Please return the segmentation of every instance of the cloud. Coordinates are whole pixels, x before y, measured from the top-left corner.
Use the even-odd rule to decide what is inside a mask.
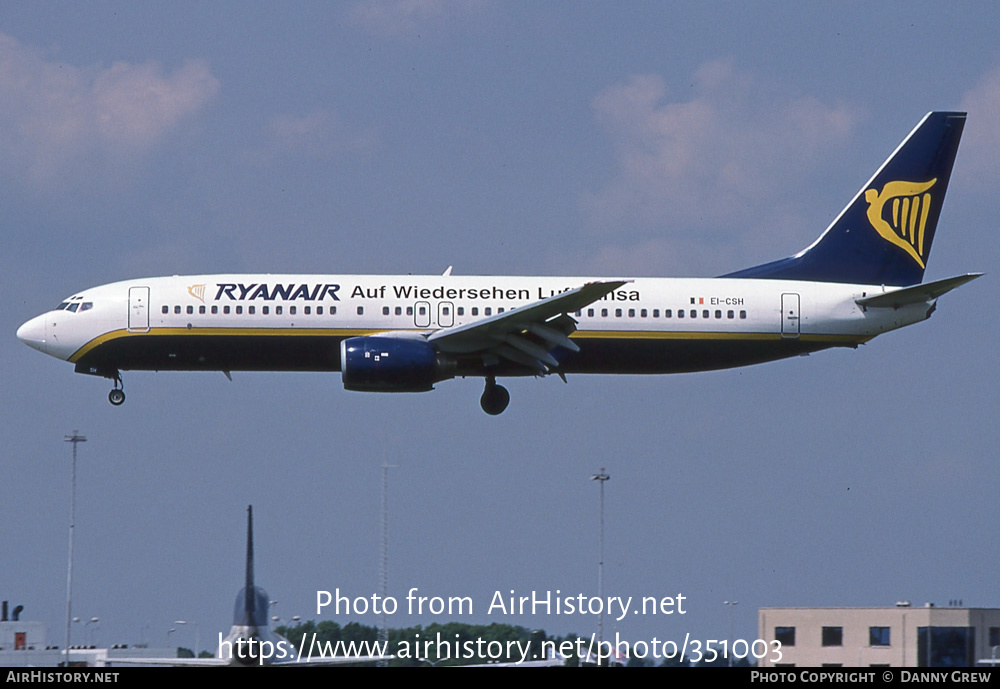
[[[961,177],[963,187],[993,194],[997,186],[997,161],[1000,156],[1000,65],[987,72],[979,82],[963,96],[960,109],[969,113],[956,166],[956,176]]]
[[[354,23],[370,33],[384,37],[418,37],[429,31],[442,31],[455,22],[477,14],[490,3],[485,0],[369,0],[355,4],[349,14]]]
[[[89,176],[109,162],[132,159],[155,147],[183,120],[196,114],[219,91],[219,83],[203,61],[188,61],[171,73],[156,63],[135,64],[118,62],[107,68],[77,67],[46,58],[36,50],[0,33],[0,152],[4,172],[40,186],[70,175]]]
[[[373,129],[352,127],[346,124],[331,110],[318,110],[302,116],[285,114],[276,117],[269,121],[267,143],[261,153],[268,158],[277,155],[292,155],[310,158],[326,158],[344,152],[370,150],[379,146],[379,137]]]
[[[791,96],[722,60],[702,64],[690,81],[690,96],[673,98],[663,78],[657,75],[635,75],[601,92],[591,103],[597,120],[611,138],[617,169],[613,177],[598,191],[580,202],[590,235],[618,245],[624,240],[638,252],[649,250],[649,240],[659,239],[658,246],[674,245],[694,248],[707,243],[732,249],[741,245],[745,234],[764,226],[788,228],[802,181],[824,156],[831,155],[850,138],[860,117],[854,109],[842,104],[828,105],[811,96]]]

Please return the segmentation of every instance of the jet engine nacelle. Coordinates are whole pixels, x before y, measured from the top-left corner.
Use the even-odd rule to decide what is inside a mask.
[[[423,340],[404,338],[367,336],[344,339],[341,343],[341,368],[344,387],[348,390],[378,392],[421,392],[433,389],[433,384],[448,377],[444,374],[435,349]]]

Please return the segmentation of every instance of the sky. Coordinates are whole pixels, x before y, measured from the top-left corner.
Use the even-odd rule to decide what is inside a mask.
[[[987,313],[1000,257],[996,234],[1000,150],[1000,54],[996,6],[992,2],[766,3],[507,3],[488,0],[382,0],[334,3],[4,3],[0,8],[0,333],[0,455],[2,483],[0,597],[47,624],[49,643],[63,643],[71,449],[64,436],[80,430],[72,614],[99,624],[73,627],[77,642],[167,644],[194,645],[194,632],[174,620],[196,621],[204,649],[231,625],[233,599],[242,584],[246,506],[255,506],[257,582],[269,590],[278,617],[377,624],[378,616],[316,611],[318,590],[371,599],[379,588],[383,463],[388,469],[388,593],[399,603],[392,627],[451,621],[516,624],[557,634],[596,632],[595,615],[509,614],[490,608],[496,594],[597,595],[599,469],[606,466],[604,596],[684,596],[685,614],[640,614],[605,620],[605,635],[635,641],[725,638],[732,620],[737,638],[757,638],[757,608],[781,606],[889,606],[900,600],[998,608],[997,370],[991,355],[1000,327]],[[482,414],[480,380],[447,381],[428,394],[389,395],[345,392],[337,373],[125,373],[126,405],[107,404],[108,383],[22,345],[13,335],[20,324],[82,289],[131,277],[222,272],[453,274],[710,277],[795,253],[815,239],[926,112],[968,110],[968,120],[926,278],[984,271],[987,276],[943,298],[931,321],[879,337],[865,346],[734,370],[669,376],[576,376],[510,380],[511,406],[498,418]],[[469,596],[473,608],[454,615],[409,611],[406,596],[414,587],[419,597]]]

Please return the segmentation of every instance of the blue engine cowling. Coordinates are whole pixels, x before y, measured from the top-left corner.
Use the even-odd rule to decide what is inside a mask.
[[[445,378],[440,374],[435,349],[424,341],[411,339],[371,336],[344,339],[341,343],[341,369],[344,386],[346,390],[380,392],[421,392],[433,389],[433,384]]]

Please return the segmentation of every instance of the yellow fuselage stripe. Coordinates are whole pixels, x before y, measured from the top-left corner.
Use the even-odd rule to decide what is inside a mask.
[[[162,327],[143,332],[131,332],[125,329],[114,330],[95,338],[76,351],[67,361],[75,363],[92,350],[112,340],[126,337],[165,336],[232,336],[236,337],[259,336],[269,337],[290,336],[336,337],[341,338],[365,336],[388,332],[384,329],[316,328],[206,328]],[[850,345],[860,344],[869,341],[870,337],[855,335],[823,334],[802,334],[796,337],[787,337],[779,333],[690,331],[581,330],[573,333],[570,337],[577,340],[596,339],[641,340],[702,340],[757,341],[796,339],[803,341]],[[413,328],[411,332],[428,332]]]

